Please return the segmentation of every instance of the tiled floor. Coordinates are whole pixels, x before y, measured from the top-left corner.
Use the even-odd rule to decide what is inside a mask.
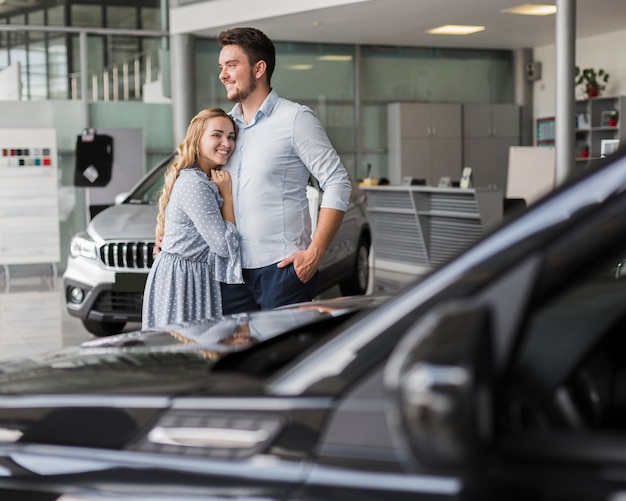
[[[51,273],[35,274],[22,273],[14,274],[8,279],[0,273],[0,360],[4,360],[24,356],[52,351],[65,346],[74,345],[93,338],[85,329],[80,320],[69,315],[65,310],[62,288],[62,278]],[[370,291],[382,291],[393,292],[412,279],[410,276],[376,271]],[[321,295],[325,298],[339,295],[338,289],[334,288]],[[140,328],[140,324],[132,323],[126,326],[127,331]]]
[[[0,276],[0,360],[53,351],[64,346],[77,344],[93,337],[84,328],[80,320],[68,314],[64,306],[61,277],[56,277],[51,273],[36,275],[22,273],[13,275],[7,280],[5,276]],[[140,324],[132,324],[128,327],[136,327]]]

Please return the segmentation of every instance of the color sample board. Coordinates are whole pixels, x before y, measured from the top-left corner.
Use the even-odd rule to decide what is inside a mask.
[[[56,131],[52,129],[0,129],[0,265],[50,263],[54,265],[60,261],[60,240],[58,198],[58,173]]]

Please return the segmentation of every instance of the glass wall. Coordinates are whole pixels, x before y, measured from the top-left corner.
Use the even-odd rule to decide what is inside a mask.
[[[360,125],[362,160],[355,177],[387,177],[387,105],[392,102],[512,103],[514,99],[513,55],[511,51],[496,50],[471,50],[427,48],[362,46],[360,68],[361,118]]]
[[[77,97],[77,90],[81,87],[71,75],[80,73],[79,34],[60,34],[56,32],[13,31],[0,33],[0,70],[19,62],[22,75],[22,99],[28,100],[68,98]],[[61,26],[95,28],[160,30],[160,0],[69,0],[62,3],[56,0],[33,3],[25,2],[1,9],[6,13],[0,15],[0,24],[39,26]],[[159,38],[142,37],[123,35],[88,35],[89,72],[100,77],[105,68],[109,68],[110,84],[122,86],[121,81],[129,72],[138,71],[146,72],[145,55],[152,50],[154,62],[158,60],[156,50],[161,42]],[[126,94],[131,98],[137,98],[140,93],[136,91],[138,79],[126,78],[131,85]],[[95,95],[103,97],[103,82],[95,90]],[[144,54],[139,67],[136,62],[139,54]],[[119,79],[112,76],[119,71]],[[91,78],[88,86],[92,87],[93,82]]]
[[[387,105],[392,102],[404,101],[427,102],[485,102],[510,103],[514,101],[513,56],[510,51],[394,47],[354,46],[278,42],[276,46],[278,62],[271,83],[281,96],[308,105],[316,112],[348,169],[356,180],[366,177],[387,177]],[[225,99],[225,90],[219,80],[219,44],[214,39],[196,39],[196,107],[219,106],[230,109],[233,105]],[[359,117],[358,128],[355,117]]]
[[[349,170],[355,178],[387,176],[386,106],[395,101],[441,102],[514,102],[514,89],[512,55],[510,51],[341,45],[281,42],[277,44],[277,64],[272,83],[282,96],[310,106],[318,115]],[[0,32],[0,69],[16,62],[21,63],[23,99],[31,100],[81,98],[79,35],[47,32]],[[143,83],[152,82],[159,74],[157,52],[165,45],[161,38],[90,34],[87,38],[90,101],[140,100]],[[107,1],[70,0],[61,5],[57,2],[43,3],[37,8],[25,9],[11,16],[0,17],[0,23],[19,24],[146,29],[158,30],[160,26],[160,0]],[[195,66],[196,109],[216,105],[230,110],[232,104],[226,100],[223,86],[219,81],[218,57],[220,48],[215,39],[196,39]]]

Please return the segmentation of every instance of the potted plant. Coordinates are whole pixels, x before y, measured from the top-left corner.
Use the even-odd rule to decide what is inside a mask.
[[[576,85],[583,85],[588,98],[596,97],[600,95],[600,93],[606,86],[610,75],[603,69],[586,68],[581,70],[580,67],[576,66],[575,74],[576,80]]]
[[[619,117],[619,112],[617,111],[612,111],[609,116],[608,125],[611,127],[616,127],[618,123]]]
[[[584,145],[580,154],[580,157],[585,159],[589,158],[589,145],[585,144],[587,145]]]

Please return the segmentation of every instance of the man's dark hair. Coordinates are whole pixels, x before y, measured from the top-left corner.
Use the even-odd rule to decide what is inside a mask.
[[[269,86],[275,67],[275,47],[272,41],[261,31],[255,28],[249,27],[240,27],[223,31],[219,34],[218,39],[219,43],[223,46],[230,45],[235,45],[240,46],[248,58],[250,64],[253,65],[261,60],[265,61],[267,68],[266,73]]]

